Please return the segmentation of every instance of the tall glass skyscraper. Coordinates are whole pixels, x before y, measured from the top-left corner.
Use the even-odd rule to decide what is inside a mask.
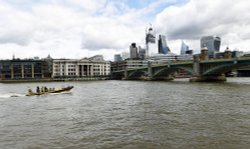
[[[114,57],[114,62],[122,61],[122,58],[120,54],[115,54]]]
[[[152,27],[150,27],[146,33],[146,43],[155,43],[155,34]]]
[[[131,59],[138,58],[138,49],[136,45],[136,43],[132,43],[130,47],[130,57]]]
[[[137,48],[139,49],[138,56],[139,58],[144,59],[145,59],[146,53],[146,49],[145,49],[140,46]]]
[[[156,41],[155,33],[151,25],[146,31],[146,39],[145,37],[146,43],[146,55],[144,56],[148,57],[152,54],[157,54],[158,52],[157,48]]]
[[[211,52],[219,52],[220,48],[221,40],[221,38],[216,36],[203,36],[201,39],[201,48],[206,47],[207,47],[208,51]]]
[[[189,46],[184,43],[184,41],[182,41],[181,50],[180,55],[184,55],[188,53],[187,52],[189,51]]]
[[[158,53],[161,54],[167,54],[170,50],[168,46],[167,47],[166,38],[164,35],[159,35],[158,44]]]

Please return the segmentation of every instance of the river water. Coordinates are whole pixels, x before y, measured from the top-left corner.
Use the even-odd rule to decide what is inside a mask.
[[[0,84],[0,149],[45,149],[49,148],[64,149],[154,149],[248,149],[250,146],[250,78],[229,78],[227,82],[223,83],[191,83],[185,79],[181,79],[169,82],[125,81],[103,81],[69,82],[37,83],[7,84]],[[28,97],[24,96],[29,87],[35,89],[37,85],[51,87],[60,87],[69,85],[73,85],[74,89],[70,93],[47,95]]]

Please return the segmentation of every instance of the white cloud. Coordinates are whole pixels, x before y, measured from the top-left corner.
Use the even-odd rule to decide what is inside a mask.
[[[185,3],[178,4],[178,0],[172,0],[168,1],[162,0],[158,0],[143,8],[130,8],[126,0],[121,1],[109,0],[63,0],[43,0],[39,1],[27,0],[21,2],[16,0],[12,0],[8,1],[0,0],[0,58],[11,58],[13,53],[18,57],[23,58],[37,56],[44,57],[50,54],[56,58],[64,57],[73,58],[80,58],[90,56],[94,54],[103,54],[106,58],[112,60],[113,54],[128,50],[130,43],[135,42],[140,45],[144,43],[145,28],[151,21],[156,28],[157,33],[166,35],[168,39],[168,44],[173,52],[178,53],[181,45],[181,40],[185,40],[191,48],[196,50],[200,47],[199,40],[202,35],[218,35],[222,37],[223,49],[227,44],[233,49],[235,48],[247,50],[250,37],[250,14],[246,12],[250,9],[250,2],[243,0],[239,0],[236,2],[231,0],[209,1],[191,0]],[[166,8],[162,11],[155,11],[166,4]],[[152,16],[155,12],[159,12],[156,16]]]
[[[77,0],[68,0],[65,2],[71,5],[75,8],[83,10],[84,12],[95,13],[97,12],[104,7],[105,7],[106,4],[108,0],[83,0],[85,1]],[[60,3],[60,0],[59,1]]]
[[[117,50],[123,50],[128,48],[130,43],[135,41],[139,41],[144,34],[144,27],[138,30],[142,24],[139,23],[138,18],[133,18],[127,22],[135,22],[138,24],[132,23],[124,24],[124,20],[118,19],[129,9],[123,4],[118,4],[116,1],[107,3],[105,0],[100,1],[95,0],[81,1],[67,1],[63,2],[55,0],[50,3],[43,2],[41,3],[32,4],[28,10],[18,9],[13,5],[14,1],[10,4],[4,3],[5,5],[0,6],[0,28],[0,58],[10,58],[14,52],[17,57],[26,58],[24,57],[33,55],[42,57],[50,54],[55,57],[72,57],[79,58],[88,56],[92,53],[97,53],[106,55],[106,58],[110,59]],[[117,14],[118,10],[123,12]],[[119,10],[116,6],[120,6]]]
[[[250,1],[240,0],[236,1],[230,0],[223,0],[217,1],[213,0],[209,1],[191,0],[189,2],[183,5],[177,6],[172,6],[167,8],[163,11],[157,15],[155,22],[159,31],[164,32],[170,40],[188,40],[193,45],[192,43],[197,43],[201,36],[208,35],[219,35],[222,39],[222,50],[227,45],[237,47],[241,50],[246,50],[247,47],[245,43],[249,40],[250,36],[250,27],[249,23],[250,19],[250,15],[248,12],[250,8]],[[199,49],[199,44],[195,44],[192,48]],[[175,51],[179,51],[179,49],[175,49]]]
[[[33,33],[29,31],[32,27],[33,28],[31,20],[31,15],[25,12],[17,11],[15,11],[11,8],[6,5],[1,5],[3,6],[0,6],[0,30],[0,43],[4,44],[7,43],[15,43],[21,45],[27,45],[30,41],[30,37],[31,37]]]

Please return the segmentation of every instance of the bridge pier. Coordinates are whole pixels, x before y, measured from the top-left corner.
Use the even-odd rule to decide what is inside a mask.
[[[195,76],[191,77],[189,81],[192,82],[222,82],[226,81],[226,78],[224,74],[220,75],[216,75],[212,76],[213,75],[209,76]]]
[[[124,77],[120,78],[123,80],[128,80],[128,72],[127,67],[125,67],[124,72]]]
[[[148,76],[143,76],[139,79],[141,80],[152,81],[169,81],[174,79],[175,78],[171,75],[165,76],[154,76],[153,71],[152,64],[149,60],[148,65]]]
[[[202,75],[203,71],[202,73],[202,63],[201,65],[200,60],[206,60],[208,59],[207,50],[208,49],[204,49],[202,52],[201,57],[198,55],[194,55],[193,70],[193,76],[188,80],[191,82],[221,82],[226,81],[226,78],[224,74],[220,74],[206,75]]]

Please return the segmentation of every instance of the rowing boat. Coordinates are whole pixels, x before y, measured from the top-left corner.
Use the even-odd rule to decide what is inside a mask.
[[[50,90],[46,92],[30,92],[25,95],[27,96],[42,95],[46,94],[55,93],[59,93],[69,91],[74,87],[72,86],[68,86],[68,87],[53,89],[55,90]]]

